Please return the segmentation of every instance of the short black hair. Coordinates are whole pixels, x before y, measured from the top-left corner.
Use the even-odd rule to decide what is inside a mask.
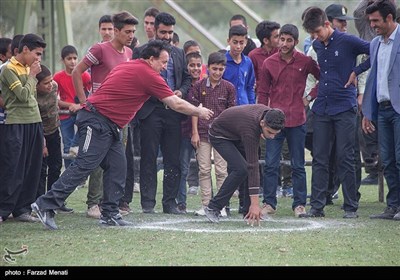
[[[267,126],[274,130],[282,130],[285,126],[285,115],[282,110],[275,108],[270,108],[264,112],[263,120]]]
[[[104,23],[113,23],[111,15],[107,15],[109,14],[105,15],[104,15],[100,17],[98,25],[100,29],[101,24]]]
[[[229,35],[228,37],[229,39],[233,37],[234,36],[245,36],[247,39],[247,33],[248,35],[247,29],[241,25],[237,25],[230,27],[229,31]]]
[[[159,28],[157,27],[161,24],[165,25],[166,26],[171,26],[176,24],[176,20],[175,19],[171,14],[164,12],[160,12],[155,18],[155,25],[154,25],[157,30]]]
[[[285,34],[292,36],[295,40],[298,40],[299,36],[299,32],[297,27],[295,25],[291,24],[286,24],[282,26],[280,30],[280,35]]]
[[[75,54],[78,55],[78,51],[77,50],[74,46],[70,45],[67,45],[63,47],[61,51],[61,58],[64,59],[66,59],[64,58],[71,54]]]
[[[5,55],[7,54],[5,53],[7,53],[12,41],[12,39],[10,38],[2,37],[4,38],[0,38],[0,54]]]
[[[200,58],[202,61],[202,55],[198,52],[192,52],[187,54],[186,55],[186,60],[188,64],[190,60],[190,59],[195,58]]]
[[[39,83],[45,78],[49,76],[51,76],[51,72],[48,67],[42,64],[41,65],[41,72],[39,72],[36,76],[37,81],[38,79],[38,83]]]
[[[175,44],[180,42],[180,40],[179,35],[175,32],[173,33],[172,42]]]
[[[149,16],[153,17],[155,18],[160,12],[157,8],[153,7],[149,7],[148,10],[147,8],[144,14],[144,17]]]
[[[187,53],[188,49],[193,46],[198,46],[200,47],[199,43],[197,41],[193,40],[189,40],[185,42],[183,46],[184,53]]]
[[[41,37],[37,35],[32,33],[27,33],[29,34],[24,35],[21,40],[19,44],[19,50],[20,54],[23,50],[24,45],[25,46],[31,51],[37,48],[44,48],[47,46],[46,45],[45,41]]]
[[[14,36],[12,40],[11,47],[12,55],[17,55],[13,52],[17,49],[19,53],[19,44],[24,35],[20,34],[18,34]]]
[[[280,24],[279,23],[265,20],[261,22],[256,26],[256,35],[262,46],[264,45],[264,42],[263,42],[265,38],[270,39],[273,31],[280,28]]]
[[[246,27],[247,27],[247,21],[245,17],[246,16],[244,16],[240,14],[235,14],[237,15],[232,16],[229,22],[230,25],[231,23],[231,21],[237,20],[241,20]]]
[[[322,26],[324,26],[325,21],[328,21],[327,15],[326,15],[325,11],[318,7],[310,7],[306,9],[308,11],[303,12],[304,16],[303,23],[303,28],[309,33],[313,32],[318,28]]]
[[[157,40],[152,40],[146,44],[140,54],[140,58],[144,59],[148,59],[152,56],[156,58],[159,58],[162,51],[166,50],[169,54],[171,50],[171,45],[167,42],[166,42],[162,40],[155,39]]]
[[[208,60],[208,66],[210,66],[212,64],[221,64],[225,66],[227,62],[227,60],[226,55],[218,51],[217,52],[213,52],[209,55]]]
[[[130,13],[126,11],[122,11],[122,12],[115,14],[112,17],[112,21],[115,29],[121,30],[125,25],[136,25],[138,24],[138,20]]]
[[[365,14],[368,15],[378,11],[379,13],[382,17],[384,22],[386,22],[387,17],[390,13],[393,17],[393,21],[396,21],[396,7],[394,3],[392,1],[388,0],[377,0],[379,1],[372,2],[366,9]]]

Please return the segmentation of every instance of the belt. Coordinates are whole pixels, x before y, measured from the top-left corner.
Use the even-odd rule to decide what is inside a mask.
[[[93,113],[101,119],[105,121],[106,123],[110,125],[110,127],[118,133],[120,132],[120,129],[117,124],[116,124],[107,117],[98,112],[96,108],[88,101],[86,101],[86,107],[88,110],[89,111]]]
[[[385,100],[380,102],[379,101],[379,106],[380,108],[391,107],[392,105],[390,100]]]

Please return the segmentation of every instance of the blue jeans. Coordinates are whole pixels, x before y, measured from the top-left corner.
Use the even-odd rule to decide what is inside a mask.
[[[378,141],[380,149],[380,153],[384,175],[388,188],[388,192],[386,198],[387,206],[390,207],[396,208],[400,206],[400,115],[394,110],[392,106],[387,106],[385,107],[380,107],[378,113]]]
[[[191,139],[189,138],[181,138],[180,158],[181,178],[178,193],[176,200],[178,205],[182,204],[186,206],[186,179],[188,174],[190,163],[190,161],[194,152],[194,148],[191,143]]]
[[[75,134],[75,127],[74,127],[76,119],[76,115],[72,115],[67,119],[59,121],[61,122],[60,128],[62,137],[63,147],[63,152],[67,154],[69,153],[69,149],[74,146],[78,146],[78,136],[76,132]],[[73,160],[69,159],[64,159],[64,164],[66,169],[67,168]]]
[[[269,204],[275,209],[277,204],[276,192],[280,173],[280,161],[283,142],[286,137],[290,155],[292,173],[293,195],[294,199],[292,205],[293,209],[300,205],[304,206],[306,205],[307,193],[305,165],[305,157],[304,153],[306,130],[306,125],[299,125],[301,126],[284,128],[274,139],[266,139],[266,149],[264,173],[264,179],[263,194],[264,198],[263,202]]]

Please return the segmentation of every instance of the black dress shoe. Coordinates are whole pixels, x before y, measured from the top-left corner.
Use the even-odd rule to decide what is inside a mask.
[[[154,208],[142,208],[142,212],[146,214],[155,214]]]
[[[362,180],[361,181],[361,185],[377,185],[378,183],[378,176],[376,175],[372,175],[370,174]]]
[[[322,210],[316,210],[310,209],[312,210],[309,210],[306,214],[302,215],[302,218],[306,218],[321,217],[325,217],[324,211]]]
[[[389,220],[393,219],[396,214],[397,210],[396,208],[388,207],[386,207],[383,213],[372,215],[369,217],[372,219],[389,219]]]
[[[167,214],[171,214],[178,215],[186,214],[186,212],[184,211],[179,210],[177,207],[171,207],[167,209],[163,209],[163,213]]]
[[[348,219],[358,218],[359,217],[357,213],[358,212],[345,211],[345,214],[344,214],[343,218]]]

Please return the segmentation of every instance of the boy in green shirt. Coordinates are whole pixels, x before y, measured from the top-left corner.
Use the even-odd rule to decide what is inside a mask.
[[[26,34],[21,40],[19,47],[19,54],[11,58],[9,62],[2,70],[0,77],[1,92],[7,117],[6,121],[0,135],[0,153],[1,157],[0,164],[0,224],[12,213],[16,221],[34,222],[39,220],[31,216],[30,204],[35,201],[40,176],[43,146],[43,133],[42,122],[36,98],[36,86],[37,82],[36,75],[41,72],[40,61],[46,44],[40,36],[33,34]]]

